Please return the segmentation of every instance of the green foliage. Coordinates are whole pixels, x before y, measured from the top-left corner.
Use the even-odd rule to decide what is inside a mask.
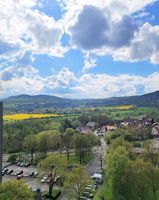
[[[70,152],[70,151],[73,146],[73,136],[75,133],[74,129],[70,128],[67,128],[64,134],[60,136],[62,137],[62,143],[64,146],[65,151],[66,150],[67,157],[67,161],[69,164]]]
[[[68,199],[74,200],[79,199],[82,195],[86,186],[87,186],[87,184],[91,182],[91,181],[84,167],[78,166],[80,167],[75,168],[69,173],[68,173],[64,182],[64,187],[66,195],[64,195],[70,198]]]
[[[159,182],[158,153],[154,149],[150,142],[145,145],[145,152],[143,156],[144,160],[135,158],[131,159],[132,146],[129,142],[125,141],[122,137],[119,137],[113,141],[109,147],[109,151],[106,156],[106,175],[107,181],[104,187],[101,192],[97,194],[96,200],[102,199],[119,200],[151,200],[158,200],[159,196]]]
[[[133,147],[137,148],[141,148],[142,147],[142,143],[138,141],[137,141],[133,143]]]
[[[50,181],[49,186],[49,196],[51,197],[52,195],[53,187],[55,183],[56,176],[59,175],[62,177],[64,177],[64,170],[66,169],[67,163],[66,159],[64,157],[60,157],[57,155],[53,155],[46,157],[46,158],[39,163],[39,164],[41,171],[49,174]]]
[[[129,159],[128,158],[128,153],[125,147],[119,146],[112,152],[112,153],[108,155],[107,160],[107,174],[106,172],[107,177],[111,180],[110,181],[112,196],[112,200],[123,199],[125,198],[124,195],[125,184],[123,180],[123,178],[127,164]]]
[[[92,147],[97,144],[99,144],[99,140],[98,139],[95,135],[89,134],[83,135],[79,134],[75,134],[73,140],[74,140],[74,144],[76,155],[79,160],[80,165],[81,164],[85,164],[87,161],[92,155]]]
[[[33,162],[34,158],[34,152],[37,150],[38,146],[37,139],[35,135],[27,135],[24,139],[24,148],[27,150],[25,151],[30,153],[30,162]]]
[[[19,156],[17,155],[19,154],[13,154],[9,155],[9,156],[7,161],[11,163],[15,163],[17,160]]]
[[[0,185],[0,199],[3,200],[34,200],[33,195],[33,193],[28,189],[27,185],[25,185],[23,181],[12,181],[14,180],[10,181],[4,183]]]
[[[24,145],[24,138],[29,135],[35,135],[39,133],[39,132],[46,131],[52,129],[57,130],[59,125],[60,124],[50,119],[29,119],[31,120],[18,121],[13,123],[5,124],[4,125],[4,151],[6,152],[13,153],[26,150],[25,149]]]

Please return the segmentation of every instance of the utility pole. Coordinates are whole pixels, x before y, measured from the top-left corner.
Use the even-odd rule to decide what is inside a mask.
[[[3,151],[3,104],[4,103],[0,102],[0,183],[2,183],[2,161],[3,155],[2,157]]]

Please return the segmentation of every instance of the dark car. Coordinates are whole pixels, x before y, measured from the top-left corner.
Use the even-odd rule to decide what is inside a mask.
[[[40,193],[41,191],[41,189],[39,188],[35,188],[33,191],[33,192]]]
[[[32,177],[33,175],[34,177],[34,172],[32,172],[28,175]]]
[[[6,174],[8,170],[8,168],[4,168],[2,171],[2,175]]]
[[[23,174],[23,170],[20,171],[16,173],[17,176]]]
[[[17,176],[17,180],[19,180],[23,178],[23,175],[21,174]]]
[[[31,165],[30,163],[25,163],[25,165],[23,166],[27,167]]]
[[[9,169],[6,174],[10,174],[13,173],[13,169]]]
[[[21,162],[19,162],[15,165],[20,166]]]

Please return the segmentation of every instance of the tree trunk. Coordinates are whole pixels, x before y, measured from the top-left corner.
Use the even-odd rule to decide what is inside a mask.
[[[66,149],[67,157],[67,161],[69,165],[70,158],[70,154],[68,149]]]
[[[154,191],[153,189],[153,199],[156,200],[157,200],[156,191],[157,190]]]
[[[51,176],[51,179],[49,185],[49,197],[52,197],[52,192],[55,181],[56,173],[55,171]]]
[[[34,157],[34,150],[32,148],[30,153],[31,159],[31,163],[33,163]]]

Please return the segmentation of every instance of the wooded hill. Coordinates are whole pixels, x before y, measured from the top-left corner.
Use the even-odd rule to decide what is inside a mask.
[[[138,106],[154,106],[159,107],[159,91],[155,91],[157,92],[154,92],[138,96],[122,97],[115,97],[103,99],[69,99],[46,95],[35,95],[37,96],[24,95],[12,96],[2,100],[4,103],[4,109],[6,113],[10,113],[19,112],[17,113],[30,112],[43,111],[49,111],[50,109],[63,108],[85,107],[94,107],[109,106],[128,105],[132,104]]]

